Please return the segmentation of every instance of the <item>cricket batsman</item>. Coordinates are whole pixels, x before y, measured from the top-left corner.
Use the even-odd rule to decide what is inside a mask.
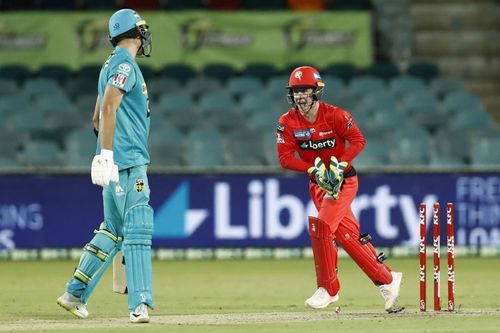
[[[147,146],[150,124],[150,115],[148,93],[144,78],[135,60],[136,56],[150,57],[152,45],[152,38],[147,23],[132,9],[123,9],[114,13],[109,20],[109,38],[114,49],[103,65],[99,76],[98,93],[93,119],[95,132],[98,136],[96,153],[91,166],[91,178],[93,183],[103,187],[104,221],[100,225],[91,241],[84,246],[82,255],[73,276],[68,282],[64,294],[57,299],[58,304],[79,318],[87,318],[89,314],[86,305],[92,291],[118,250],[122,248],[125,261],[125,272],[127,281],[129,318],[132,323],[142,323],[149,322],[148,308],[153,308],[151,248],[153,229],[153,208],[149,205],[150,191],[147,175],[147,167],[150,160]]]
[[[312,296],[305,301],[306,306],[316,309],[325,308],[330,304],[339,300],[340,283],[337,274],[337,249],[336,244],[340,244],[349,255],[380,290],[385,302],[385,310],[390,313],[402,311],[403,307],[398,307],[396,303],[399,295],[402,278],[402,273],[392,271],[383,261],[386,256],[378,255],[371,243],[369,235],[360,236],[359,224],[351,209],[351,204],[355,197],[358,189],[358,179],[352,162],[365,146],[365,139],[350,113],[340,108],[320,101],[321,94],[325,85],[318,71],[314,67],[303,66],[295,69],[290,75],[288,85],[288,101],[293,107],[280,117],[277,127],[277,150],[281,166],[287,169],[307,173],[310,179],[309,186],[310,195],[319,213],[317,217],[309,217],[309,228],[317,281],[317,289]]]

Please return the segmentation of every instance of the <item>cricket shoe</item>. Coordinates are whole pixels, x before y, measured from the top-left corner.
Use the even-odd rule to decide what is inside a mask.
[[[57,300],[57,304],[58,304],[63,308],[71,313],[75,316],[79,318],[87,318],[89,314],[86,308],[86,305],[82,303],[80,298],[76,297],[69,292],[65,292],[64,294],[60,296]]]
[[[150,320],[148,312],[147,305],[143,303],[142,303],[134,310],[135,311],[130,313],[130,321],[133,323],[149,323]]]
[[[396,313],[404,310],[404,307],[400,307],[396,305],[399,296],[401,284],[402,284],[402,280],[403,274],[400,272],[391,272],[392,278],[392,282],[389,284],[379,286],[379,289],[385,301],[385,310],[389,313]]]
[[[315,309],[320,309],[325,308],[330,304],[339,300],[339,295],[338,293],[332,297],[325,288],[321,287],[316,290],[316,291],[312,296],[305,301],[305,305],[308,307]]]

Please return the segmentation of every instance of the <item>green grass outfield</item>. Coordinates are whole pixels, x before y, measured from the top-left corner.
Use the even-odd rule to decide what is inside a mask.
[[[65,284],[77,261],[0,261],[0,332],[104,332],[108,333],[128,331],[141,332],[361,332],[500,332],[500,258],[456,258],[456,313],[434,313],[430,311],[424,314],[418,313],[418,257],[401,259],[388,259],[389,265],[405,274],[399,303],[407,308],[405,313],[388,315],[384,312],[382,299],[378,291],[350,259],[339,259],[339,274],[341,281],[340,313],[336,314],[333,306],[323,310],[306,309],[302,303],[316,290],[312,259],[264,260],[154,261],[154,285],[156,310],[151,311],[151,324],[134,325],[129,323],[125,296],[111,292],[111,273],[107,273],[88,304],[90,318],[83,320],[74,318],[56,304],[56,298],[63,292]],[[446,307],[446,268],[442,261],[442,306]],[[428,309],[432,308],[432,266],[428,267]]]

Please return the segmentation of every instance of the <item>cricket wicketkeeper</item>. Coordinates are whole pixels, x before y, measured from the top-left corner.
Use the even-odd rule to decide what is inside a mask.
[[[359,224],[351,209],[351,204],[358,190],[358,179],[352,162],[365,146],[366,141],[351,114],[339,107],[333,106],[319,100],[325,85],[318,71],[307,65],[294,69],[290,76],[288,86],[288,100],[293,107],[280,118],[277,128],[277,149],[281,166],[287,169],[308,173],[310,180],[309,188],[311,197],[319,212],[318,217],[309,217],[309,230],[314,259],[318,288],[314,294],[305,301],[306,306],[316,309],[325,308],[330,304],[339,300],[340,283],[337,274],[337,249],[336,244],[340,244],[343,248],[379,289],[385,301],[385,310],[390,313],[404,310],[396,305],[402,280],[402,273],[393,271],[383,262],[385,256],[377,254],[371,243],[369,235],[360,236]]]

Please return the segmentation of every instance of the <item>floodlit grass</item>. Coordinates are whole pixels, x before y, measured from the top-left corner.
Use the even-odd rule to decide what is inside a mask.
[[[111,273],[107,272],[88,304],[90,319],[78,320],[57,306],[55,300],[64,290],[65,283],[73,271],[76,261],[14,262],[0,260],[0,331],[89,332],[121,332],[125,330],[147,332],[361,332],[498,332],[500,325],[500,305],[498,298],[500,287],[497,282],[500,275],[500,258],[456,258],[456,313],[434,314],[431,310],[425,314],[418,313],[418,258],[391,259],[387,262],[393,269],[405,272],[399,304],[406,307],[406,313],[393,315],[385,314],[382,299],[378,290],[349,258],[339,260],[339,274],[341,283],[340,314],[335,314],[335,306],[319,311],[304,308],[303,301],[316,290],[312,259],[270,260],[154,261],[154,290],[156,309],[151,312],[151,324],[137,325],[129,324],[126,296],[115,294],[111,291]],[[441,304],[446,309],[446,269],[443,261]],[[432,309],[432,269],[428,266],[428,309]]]

